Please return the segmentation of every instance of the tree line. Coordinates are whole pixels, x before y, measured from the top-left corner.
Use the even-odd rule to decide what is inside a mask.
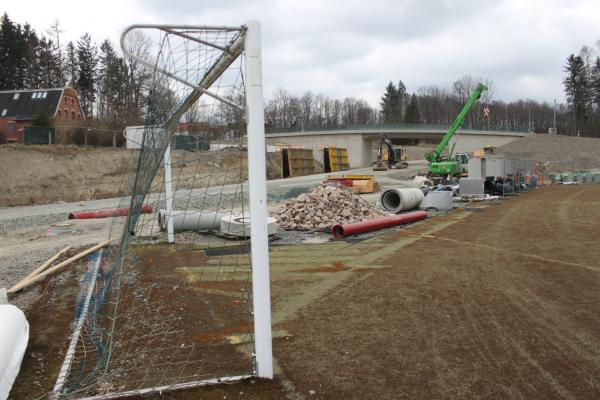
[[[475,104],[462,127],[498,130],[514,130],[547,133],[549,128],[556,126],[561,133],[572,132],[573,125],[569,109],[566,105],[530,100],[519,100],[508,102],[494,99],[495,85],[492,80],[467,75],[458,79],[448,88],[432,85],[423,86],[411,93],[407,91],[406,86],[402,81],[390,82],[385,87],[378,107],[373,107],[364,100],[355,98],[335,99],[322,94],[315,94],[309,91],[300,96],[296,96],[281,88],[275,90],[272,96],[265,104],[265,116],[268,132],[337,129],[361,125],[423,124],[449,126],[453,121],[479,82],[485,83],[489,90],[483,92],[482,98]],[[484,113],[485,107],[489,113]]]
[[[409,93],[403,80],[390,81],[385,87],[378,106],[374,107],[363,99],[352,97],[337,99],[308,91],[298,97],[282,88],[276,89],[265,103],[265,122],[268,131],[330,129],[361,125],[401,124],[420,124],[450,125],[477,84],[481,82],[489,86],[465,121],[464,127],[477,128],[518,130],[546,133],[550,127],[556,126],[561,134],[589,136],[600,136],[600,59],[591,47],[584,46],[578,55],[570,54],[564,67],[566,104],[557,104],[526,99],[507,102],[494,99],[495,85],[491,79],[477,78],[467,75],[458,79],[448,88],[432,85],[423,86]],[[107,38],[97,46],[87,32],[74,42],[62,43],[62,30],[57,20],[44,34],[37,34],[29,24],[17,24],[5,13],[0,19],[0,90],[45,88],[70,86],[76,89],[89,124],[95,124],[116,129],[142,123],[147,95],[146,85],[151,77],[137,62],[122,57]],[[148,38],[139,33],[131,32],[127,50],[143,58],[149,54],[151,44]],[[241,127],[242,112],[223,110],[223,120]],[[201,122],[202,117],[192,109],[186,115],[187,122]],[[244,134],[243,128],[238,128],[236,134]]]
[[[121,128],[127,124],[139,124],[143,118],[144,96],[143,84],[148,77],[146,72],[134,61],[125,59],[117,53],[110,41],[106,38],[98,47],[88,33],[84,33],[76,42],[61,43],[62,30],[58,21],[51,25],[45,34],[39,34],[28,24],[21,25],[13,22],[5,12],[0,19],[0,90],[52,88],[68,86],[73,87],[78,93],[83,113],[89,119],[95,119],[104,125]],[[128,43],[134,53],[142,54],[148,51],[150,44],[146,38],[134,35],[132,40]]]

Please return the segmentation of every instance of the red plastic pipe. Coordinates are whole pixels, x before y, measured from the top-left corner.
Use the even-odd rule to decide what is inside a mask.
[[[123,208],[103,209],[91,211],[86,211],[70,213],[68,217],[70,219],[83,219],[102,218],[122,216],[127,216],[130,208],[124,207]],[[141,209],[141,213],[152,213],[154,208],[150,205],[143,205]]]
[[[418,221],[426,219],[428,215],[426,211],[417,211],[415,212],[401,214],[397,214],[359,222],[341,225],[336,225],[332,227],[332,233],[337,239],[384,228]]]

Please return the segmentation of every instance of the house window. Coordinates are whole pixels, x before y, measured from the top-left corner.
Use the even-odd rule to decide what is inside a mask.
[[[16,124],[12,123],[10,124],[8,124],[8,132],[11,133],[16,132]]]
[[[7,109],[3,109],[2,114],[0,115],[5,116],[7,113]]]
[[[62,111],[58,110],[58,116],[59,120],[61,117],[61,112]]]
[[[66,108],[64,111],[65,115],[65,119],[68,119],[68,111]]]
[[[18,100],[19,98],[20,93],[19,95],[19,93],[15,93],[13,97],[13,100]]]
[[[73,111],[71,112],[72,116],[72,119],[75,119],[75,112]]]
[[[41,96],[42,98],[46,98],[47,96],[47,92],[43,92]]]
[[[71,104],[74,105],[74,98],[71,99]]]

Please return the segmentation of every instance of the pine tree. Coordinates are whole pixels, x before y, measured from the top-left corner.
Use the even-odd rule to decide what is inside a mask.
[[[600,111],[600,57],[597,57],[592,67],[591,72],[590,86],[592,103],[593,103],[598,111]]]
[[[22,74],[20,70],[22,56],[21,37],[21,33],[20,26],[15,24],[10,19],[6,12],[0,19],[0,90],[19,89],[23,87],[23,83]]]
[[[25,24],[21,30],[19,37],[19,51],[21,55],[18,66],[18,72],[22,82],[21,87],[29,89],[36,88],[40,88],[39,69],[39,53],[38,55],[39,40],[35,32],[29,24]]]
[[[74,44],[71,42],[69,42],[66,49],[66,57],[65,64],[63,67],[66,77],[65,81],[67,85],[74,88],[76,86],[78,78],[78,68],[76,50]]]
[[[99,59],[100,66],[98,72],[98,117],[113,120],[124,121],[125,104],[127,96],[125,92],[127,85],[127,73],[125,64],[122,58],[118,57],[110,42],[106,39],[100,46],[101,53]]]
[[[405,119],[403,118],[405,111],[405,105],[408,95],[407,97],[406,87],[403,82],[399,79],[396,96],[396,100],[395,117],[396,122],[401,122]]]
[[[567,59],[567,63],[563,70],[567,75],[563,82],[565,90],[567,101],[575,118],[575,133],[579,133],[585,119],[587,107],[590,91],[590,87],[587,73],[583,57],[572,54]]]
[[[97,49],[92,43],[90,35],[86,32],[77,43],[77,75],[76,87],[84,114],[88,117],[92,116],[94,103],[96,94],[95,90],[97,58]]]
[[[416,124],[420,122],[420,114],[419,110],[417,97],[415,93],[413,93],[409,104],[406,109],[405,120],[406,123],[411,124]]]
[[[46,39],[43,36],[38,45],[38,73],[39,87],[49,88],[56,87],[60,87],[62,84],[62,69],[60,64],[60,60],[56,52],[56,47],[51,39]]]
[[[386,87],[385,92],[381,99],[380,103],[381,109],[381,113],[384,123],[390,124],[396,122],[397,109],[397,105],[398,93],[396,86],[390,81]]]

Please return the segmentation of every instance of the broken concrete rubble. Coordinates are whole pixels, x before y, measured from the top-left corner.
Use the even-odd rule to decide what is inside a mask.
[[[296,198],[288,200],[275,210],[273,215],[277,220],[280,228],[287,230],[329,230],[332,225],[353,223],[376,218],[388,214],[375,208],[350,191],[336,186],[322,185],[307,193],[303,193]]]

